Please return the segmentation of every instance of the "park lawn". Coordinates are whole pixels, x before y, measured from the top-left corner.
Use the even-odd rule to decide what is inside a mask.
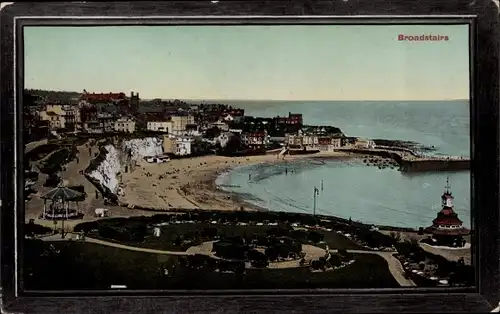
[[[91,243],[79,242],[45,242],[38,240],[38,244],[31,240],[27,240],[24,250],[24,280],[25,289],[31,290],[42,289],[46,290],[69,289],[109,289],[111,285],[117,285],[124,284],[131,287],[144,285],[144,280],[149,280],[154,285],[158,284],[160,266],[169,268],[179,260],[177,256],[157,254],[127,250]],[[60,253],[57,257],[48,259],[41,257],[43,250],[52,244]]]
[[[139,252],[104,246],[98,244],[77,242],[47,242],[28,240],[32,242],[24,247],[24,288],[28,290],[54,290],[69,289],[96,290],[109,289],[111,285],[125,285],[130,289],[279,289],[324,288],[390,288],[399,286],[389,271],[387,264],[383,258],[377,255],[367,254],[355,255],[356,262],[342,269],[324,272],[312,272],[307,268],[271,269],[248,269],[242,276],[229,273],[209,272],[201,270],[184,269],[180,266],[172,267],[178,263],[178,256]],[[60,252],[57,256],[49,259],[41,256],[44,248],[48,248],[51,244]],[[161,270],[165,267],[170,270],[170,276],[165,276]]]
[[[265,226],[247,225],[243,226],[234,224],[226,224],[192,223],[194,224],[172,224],[161,227],[161,232],[159,237],[154,237],[150,232],[143,242],[122,242],[100,237],[94,233],[87,234],[88,236],[98,238],[102,240],[134,246],[160,250],[174,251],[178,251],[182,252],[186,251],[189,247],[201,244],[204,241],[209,241],[213,239],[199,239],[185,242],[178,246],[173,243],[179,235],[197,231],[201,232],[205,228],[213,228],[217,229],[219,235],[234,236],[266,235],[266,231],[275,227],[269,226]],[[323,248],[328,244],[330,249],[349,249],[353,250],[362,248],[348,238],[333,231],[317,231],[324,234],[324,242],[316,245]]]
[[[318,243],[316,246],[324,248],[328,245],[330,249],[335,249],[358,250],[365,250],[365,249],[350,239],[341,234],[338,234],[334,231],[318,231],[324,235],[324,239],[322,243]]]
[[[177,286],[187,289],[299,289],[330,288],[334,289],[339,288],[398,288],[400,286],[389,271],[387,263],[383,258],[375,254],[361,254],[355,256],[356,262],[341,269],[322,272],[311,272],[308,267],[296,268],[271,269],[267,268],[261,269],[247,269],[245,274],[241,276],[224,273],[209,273],[194,271],[189,272],[183,277],[183,282],[177,282]]]

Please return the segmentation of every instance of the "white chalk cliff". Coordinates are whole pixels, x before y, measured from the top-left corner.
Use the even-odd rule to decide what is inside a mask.
[[[143,157],[152,157],[164,154],[163,153],[163,140],[159,138],[153,137],[147,137],[149,138],[138,139],[134,139],[122,142],[122,150],[125,151],[128,149],[131,151],[132,159],[137,160]]]
[[[156,156],[163,154],[163,140],[159,138],[147,137],[149,138],[126,140],[122,144],[119,150],[113,145],[106,145],[105,148],[107,151],[106,155],[103,161],[99,164],[97,168],[88,174],[91,177],[98,181],[103,186],[108,188],[114,194],[118,193],[120,181],[118,175],[120,172],[123,165],[121,163],[121,156],[125,151],[129,151],[131,154],[131,160],[137,160],[143,158],[143,157]]]
[[[98,166],[95,170],[90,173],[89,172],[89,176],[97,180],[101,185],[106,187],[113,193],[117,193],[119,183],[118,178],[118,174],[121,168],[119,154],[118,150],[112,145],[107,145],[104,147],[107,151],[106,155],[104,159]]]

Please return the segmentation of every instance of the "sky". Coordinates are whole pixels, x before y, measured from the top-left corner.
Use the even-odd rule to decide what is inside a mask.
[[[24,27],[25,55],[25,88],[68,91],[109,92],[140,92],[140,99],[194,99],[291,100],[445,100],[469,98],[469,38],[467,25],[241,25],[237,26],[110,26],[88,27]],[[434,35],[449,36],[449,41],[420,42],[398,41],[398,34],[411,35]]]

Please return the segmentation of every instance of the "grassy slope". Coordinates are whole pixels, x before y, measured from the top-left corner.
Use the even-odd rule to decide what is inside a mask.
[[[178,261],[177,257],[124,250],[90,243],[68,242],[53,242],[53,246],[61,252],[55,258],[40,257],[50,243],[26,240],[25,249],[24,269],[25,277],[25,289],[108,289],[111,284],[123,284],[133,289],[199,289],[306,288],[380,288],[399,287],[389,272],[386,262],[380,256],[365,254],[358,257],[355,263],[343,269],[335,271],[312,273],[306,268],[284,269],[249,269],[245,275],[237,276],[233,274],[188,270],[179,266],[172,268]],[[171,276],[165,276],[159,271],[164,267],[170,269]]]

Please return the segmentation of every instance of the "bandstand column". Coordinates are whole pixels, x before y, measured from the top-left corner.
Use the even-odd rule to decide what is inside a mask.
[[[46,217],[46,204],[47,200],[45,199],[44,198],[43,213],[43,219],[47,218]]]

